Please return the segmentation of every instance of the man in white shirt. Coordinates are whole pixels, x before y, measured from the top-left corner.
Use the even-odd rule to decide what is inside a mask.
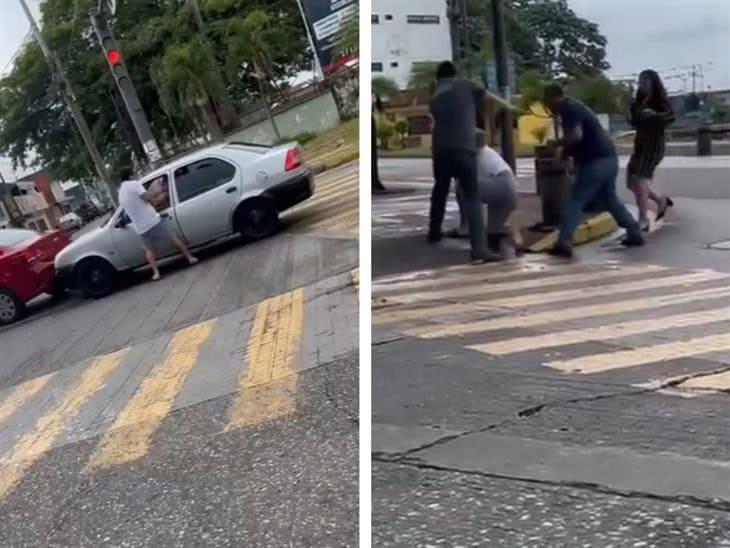
[[[133,179],[133,174],[130,168],[123,168],[120,173],[119,203],[129,218],[134,230],[141,238],[144,244],[146,258],[153,272],[152,280],[157,281],[162,278],[156,263],[155,244],[161,241],[171,241],[175,247],[185,256],[190,265],[196,264],[198,260],[190,254],[185,244],[170,231],[154,207],[166,199],[165,193],[147,191],[140,181]]]
[[[506,223],[517,204],[516,179],[509,165],[497,152],[486,145],[482,145],[477,151],[477,176],[480,202],[487,206],[487,243],[489,251],[499,255],[503,258],[514,253],[508,238],[509,233]],[[462,238],[468,236],[468,225],[465,213],[465,198],[458,184],[456,190],[460,213],[460,227],[452,231],[449,236]]]

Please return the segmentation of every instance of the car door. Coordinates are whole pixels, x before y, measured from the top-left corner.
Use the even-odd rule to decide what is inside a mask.
[[[232,230],[232,215],[241,193],[241,174],[239,168],[231,162],[215,157],[208,157],[181,166],[175,170],[173,176],[174,186],[175,216],[182,234],[191,245],[196,246],[230,234]]]

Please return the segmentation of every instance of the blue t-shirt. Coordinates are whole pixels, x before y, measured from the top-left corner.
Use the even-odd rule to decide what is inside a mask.
[[[558,113],[561,119],[564,134],[566,134],[577,126],[581,127],[583,135],[581,141],[572,147],[568,151],[574,158],[576,164],[586,164],[598,159],[616,156],[615,148],[608,133],[604,130],[595,114],[585,105],[579,101],[568,98],[561,103]]]

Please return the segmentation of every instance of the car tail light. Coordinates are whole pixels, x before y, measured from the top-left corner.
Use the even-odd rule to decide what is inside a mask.
[[[301,151],[297,148],[292,148],[287,151],[285,162],[285,171],[291,171],[298,168],[302,166],[301,155]]]

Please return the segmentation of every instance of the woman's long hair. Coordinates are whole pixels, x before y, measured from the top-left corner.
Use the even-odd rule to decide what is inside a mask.
[[[638,106],[642,105],[646,100],[646,106],[653,109],[660,110],[666,107],[669,103],[668,95],[665,87],[658,73],[650,68],[641,72],[638,79],[647,78],[651,83],[651,96],[647,99],[644,93],[637,86],[637,91],[634,102],[634,105]]]

